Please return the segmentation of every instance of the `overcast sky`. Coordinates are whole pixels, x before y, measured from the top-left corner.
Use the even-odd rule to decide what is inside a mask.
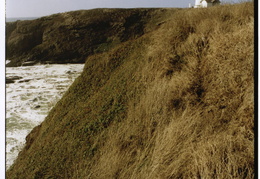
[[[194,5],[195,0],[6,0],[6,17],[10,18],[11,17],[39,17],[53,14],[63,12],[83,9],[104,8],[125,8],[148,7],[182,7],[180,8],[188,7],[189,4]],[[240,0],[232,0],[235,2]],[[226,2],[231,0],[224,0]]]

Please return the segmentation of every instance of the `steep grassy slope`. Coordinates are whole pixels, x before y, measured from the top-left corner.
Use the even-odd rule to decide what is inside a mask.
[[[244,3],[242,4],[216,7],[205,9],[185,9],[181,10],[167,9],[159,27],[142,36],[125,42],[107,52],[91,56],[87,59],[83,73],[73,84],[63,97],[51,111],[43,123],[35,128],[27,137],[27,142],[14,164],[7,172],[7,178],[36,178],[134,178],[224,178],[254,178],[254,114],[253,57],[254,53],[253,42],[253,3]]]
[[[30,65],[38,63],[84,63],[86,57],[97,53],[101,53],[110,50],[122,42],[139,37],[148,32],[157,26],[156,22],[159,20],[157,17],[163,16],[163,10],[159,9],[94,9],[92,10],[86,10],[63,13],[44,17],[34,20],[10,22],[6,24],[6,57],[12,62],[7,65],[10,66]],[[153,16],[152,21],[149,17]]]

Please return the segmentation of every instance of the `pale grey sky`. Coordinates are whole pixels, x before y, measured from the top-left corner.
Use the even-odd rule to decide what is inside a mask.
[[[53,14],[62,12],[78,10],[82,9],[105,8],[125,8],[148,7],[182,7],[180,8],[188,7],[189,3],[194,4],[195,0],[6,0],[6,17],[10,18],[11,17],[39,17]],[[234,3],[240,0],[233,0]],[[230,0],[225,0],[226,2]]]

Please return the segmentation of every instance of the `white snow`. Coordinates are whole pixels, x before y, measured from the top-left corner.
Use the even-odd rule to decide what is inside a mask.
[[[83,69],[84,65],[82,64],[68,64],[64,65],[43,65],[20,67],[6,67],[6,77],[15,76],[23,77],[15,81],[15,83],[6,84],[6,169],[8,169],[15,159],[25,143],[25,138],[30,131],[44,120],[50,110],[62,96],[75,79],[79,76]]]

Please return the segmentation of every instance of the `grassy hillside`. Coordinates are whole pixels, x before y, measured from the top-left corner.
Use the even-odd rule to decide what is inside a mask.
[[[118,178],[141,179],[152,178],[156,179],[177,178],[254,178],[254,72],[254,41],[253,26],[254,16],[252,3],[242,3],[242,4],[222,6],[205,9],[165,9],[159,26],[141,36],[124,42],[109,51],[91,56],[87,58],[83,72],[49,114],[43,123],[35,128],[26,138],[27,142],[14,164],[7,172],[7,178],[35,179],[50,178],[86,178],[97,179]]]

